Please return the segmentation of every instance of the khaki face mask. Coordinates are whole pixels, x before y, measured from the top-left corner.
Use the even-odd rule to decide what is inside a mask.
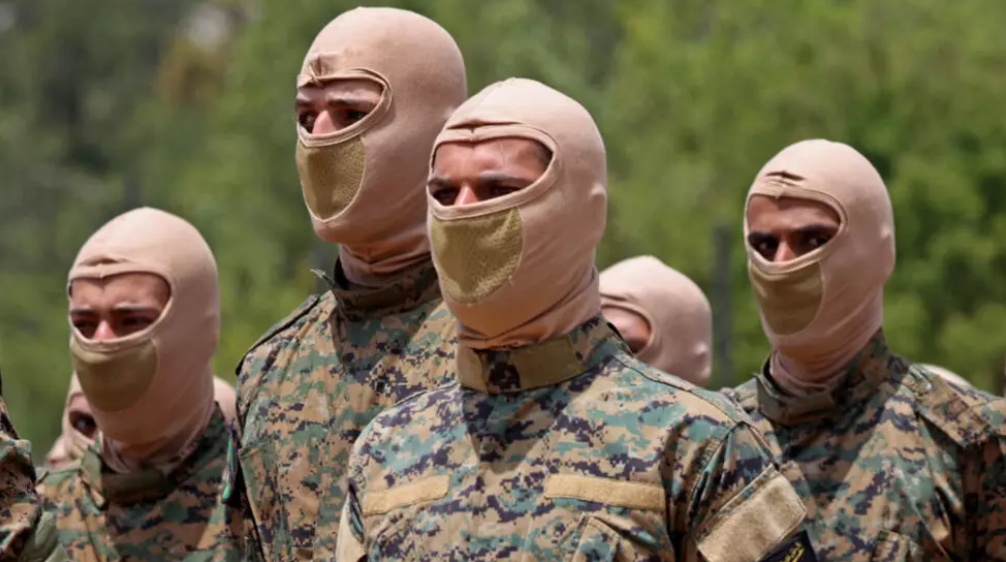
[[[638,359],[656,368],[678,376],[699,386],[706,386],[710,376],[712,336],[712,317],[709,303],[701,289],[687,277],[651,256],[640,256],[628,259],[611,266],[600,274],[601,304],[630,311],[648,320],[652,334],[649,343],[636,354]]]
[[[428,195],[430,237],[444,299],[459,321],[459,342],[471,348],[515,347],[539,342],[569,332],[600,312],[594,252],[604,230],[606,216],[605,153],[601,137],[589,113],[575,101],[539,83],[522,79],[510,79],[487,88],[456,110],[433,148],[449,143],[474,143],[503,138],[521,138],[535,141],[552,151],[552,161],[538,181],[516,193],[470,205],[444,206]]]
[[[841,223],[838,232],[824,247],[785,262],[770,262],[747,244],[750,278],[760,306],[763,327],[773,347],[770,369],[774,378],[790,390],[801,394],[824,389],[859,352],[880,328],[883,320],[883,288],[895,265],[894,221],[890,200],[882,179],[866,158],[847,145],[823,140],[810,140],[788,147],[767,163],[759,173],[748,195],[748,200],[757,195],[775,198],[805,199],[826,204],[838,214]],[[745,240],[751,230],[745,219]]]
[[[197,230],[182,219],[155,209],[143,208],[118,216],[93,235],[79,253],[69,277],[68,290],[72,291],[72,282],[83,279],[102,280],[132,272],[158,275],[170,286],[170,299],[157,321],[143,331],[112,340],[91,340],[72,327],[70,349],[81,386],[102,434],[104,459],[117,470],[126,471],[171,461],[199,438],[212,413],[213,381],[210,364],[218,342],[220,323],[216,264],[211,251]]]
[[[466,99],[465,69],[459,49],[449,34],[433,21],[412,12],[388,8],[358,8],[340,15],[321,31],[307,53],[297,82],[298,88],[323,87],[341,80],[369,80],[383,92],[376,108],[359,122],[328,135],[313,135],[298,125],[297,162],[303,193],[316,232],[323,240],[339,243],[342,266],[351,281],[374,287],[428,257],[429,248],[425,233],[425,186],[431,145],[450,114]]]

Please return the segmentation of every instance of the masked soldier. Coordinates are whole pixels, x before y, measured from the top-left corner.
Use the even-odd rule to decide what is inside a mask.
[[[99,430],[98,441],[84,452],[78,464],[48,473],[43,481],[47,504],[56,514],[60,538],[73,560],[205,560],[220,553],[224,516],[218,507],[229,436],[224,416],[214,401],[211,361],[218,344],[220,319],[216,263],[209,247],[195,228],[177,216],[145,207],[119,216],[98,230],[82,247],[70,272],[68,286],[72,332],[70,346],[76,373]]]
[[[362,429],[377,413],[418,391],[438,386],[445,378],[455,349],[453,319],[443,306],[425,232],[425,183],[431,145],[449,115],[466,98],[465,71],[461,54],[451,36],[433,21],[406,10],[359,8],[340,15],[320,32],[306,55],[297,82],[297,163],[303,194],[317,236],[339,245],[339,259],[331,276],[324,276],[331,290],[312,298],[265,334],[246,355],[238,368],[238,423],[241,436],[231,463],[234,484],[224,498],[235,506],[245,497],[254,523],[248,536],[259,542],[268,560],[326,559],[332,557],[345,491],[345,474],[350,448]]]
[[[600,274],[601,309],[607,321],[613,324],[637,358],[653,367],[677,376],[698,386],[704,386],[708,383],[711,369],[712,317],[709,303],[701,289],[688,277],[669,267],[653,256],[639,256],[616,263]]]
[[[762,372],[733,393],[776,447],[807,507],[813,540],[821,560],[1006,560],[1006,489],[1002,476],[1006,467],[1004,405],[973,389],[954,385],[892,352],[882,331],[884,286],[895,265],[894,223],[891,203],[883,180],[868,160],[848,145],[813,139],[790,146],[771,159],[758,174],[747,197],[745,225],[750,278],[760,305],[762,324],[773,350]]]

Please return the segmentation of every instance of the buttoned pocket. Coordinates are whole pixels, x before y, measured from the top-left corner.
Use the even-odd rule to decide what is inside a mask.
[[[533,531],[526,537],[522,562],[561,560],[575,562],[675,561],[673,549],[667,532],[665,491],[662,484],[620,480],[573,474],[552,474],[546,480],[541,500],[530,527]]]
[[[923,556],[921,548],[908,538],[902,535],[888,531],[882,530],[879,534],[870,561],[875,562],[918,562],[931,559]]]
[[[418,518],[428,505],[442,499],[447,495],[451,478],[447,475],[441,475],[394,487],[386,490],[366,492],[361,499],[363,517],[368,528],[368,535],[372,534],[376,537],[366,546],[368,560],[397,561],[406,562],[418,559],[416,545]],[[449,542],[460,540],[451,528],[438,528],[434,525],[427,534],[430,540]]]

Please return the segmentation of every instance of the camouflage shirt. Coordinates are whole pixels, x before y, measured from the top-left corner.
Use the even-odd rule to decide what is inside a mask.
[[[460,382],[414,397],[379,415],[356,443],[350,463],[349,495],[343,515],[337,561],[341,562],[376,561],[662,561],[685,560],[739,561],[759,560],[795,532],[805,515],[801,501],[778,469],[760,434],[752,430],[744,413],[724,399],[638,362],[599,316],[567,335],[534,345],[508,350],[476,351],[460,348],[456,365]]]
[[[807,504],[809,521],[816,522],[811,533],[820,561],[901,560],[1006,560],[1006,425],[1004,403],[976,390],[952,386],[940,377],[905,361],[889,350],[882,332],[878,332],[840,381],[830,390],[803,399],[786,396],[765,373],[729,393],[744,406],[786,463],[784,469]]]
[[[442,303],[435,270],[428,260],[398,282],[384,288],[368,290],[346,290],[334,284],[331,291],[308,300],[302,307],[268,332],[247,354],[239,367],[238,411],[241,439],[238,449],[241,476],[262,551],[268,560],[295,560],[324,559],[332,557],[345,493],[345,473],[350,451],[360,432],[378,413],[417,392],[439,386],[448,375],[456,344],[454,318]]]
[[[219,497],[228,441],[228,429],[218,408],[192,453],[170,472],[154,469],[125,474],[114,473],[104,465],[99,453],[100,444],[91,445],[78,465],[52,471],[43,478],[46,507],[55,514],[60,541],[74,561],[97,561],[114,560],[142,562],[170,561],[241,560],[239,554],[227,555],[228,545],[220,543],[225,518]]]
[[[20,439],[10,419],[4,401],[0,399],[0,465],[0,561],[49,561],[66,560],[66,556],[57,540],[51,515],[43,513],[42,506],[34,485],[35,470],[31,462],[31,443]]]

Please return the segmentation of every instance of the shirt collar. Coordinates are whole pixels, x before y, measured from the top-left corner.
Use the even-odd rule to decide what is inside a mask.
[[[478,350],[460,346],[457,355],[457,366],[459,378],[462,386],[490,394],[514,393],[558,384],[573,378],[595,366],[606,356],[601,350],[613,345],[624,349],[624,344],[599,314],[567,334],[538,343],[514,348]]]

